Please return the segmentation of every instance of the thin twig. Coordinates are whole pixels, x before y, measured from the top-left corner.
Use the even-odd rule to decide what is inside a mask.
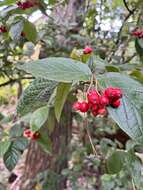
[[[97,153],[92,141],[92,139],[89,131],[86,125],[85,129],[86,127],[87,134],[92,148],[94,155],[98,156],[97,155]]]
[[[93,153],[96,157],[98,155],[94,146],[90,133],[88,129],[88,125],[87,127],[88,123],[88,121],[85,115],[84,116],[84,128],[85,128],[90,142],[93,152]]]
[[[130,14],[133,14],[133,10],[130,9],[126,1],[127,0],[123,0],[123,2],[126,8]]]
[[[133,179],[131,180],[132,182],[133,190],[137,190],[134,183]]]

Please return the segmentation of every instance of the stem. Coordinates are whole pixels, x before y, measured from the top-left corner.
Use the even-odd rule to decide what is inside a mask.
[[[94,80],[94,75],[91,76],[90,84],[87,90],[87,94],[89,92],[93,84]]]
[[[85,128],[87,132],[88,137],[92,148],[94,155],[98,156],[97,155],[97,153],[95,148],[93,144],[93,142],[89,131],[86,126]]]
[[[131,180],[132,182],[133,190],[137,190],[134,183],[133,179]]]
[[[87,127],[88,121],[84,113],[84,127],[86,131],[91,145],[93,152],[93,153],[96,157],[98,155],[94,145],[89,131]]]

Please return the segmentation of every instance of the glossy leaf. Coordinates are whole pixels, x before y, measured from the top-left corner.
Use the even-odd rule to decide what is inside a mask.
[[[105,88],[109,86],[120,87],[123,91],[123,97],[121,101],[121,106],[118,108],[117,109],[109,107],[108,110],[112,119],[118,124],[120,128],[128,134],[131,138],[136,139],[143,136],[143,124],[141,112],[141,107],[143,103],[143,99],[142,95],[143,89],[141,84],[127,76],[117,73],[108,73],[99,79],[99,82],[102,87]]]
[[[27,72],[32,74],[33,76],[47,79],[62,82],[66,82],[70,83],[74,81],[85,81],[89,80],[91,76],[91,72],[88,66],[87,65],[75,60],[67,58],[62,58],[50,57],[52,58],[41,59],[41,60],[29,62],[22,65],[18,65],[17,67]]]

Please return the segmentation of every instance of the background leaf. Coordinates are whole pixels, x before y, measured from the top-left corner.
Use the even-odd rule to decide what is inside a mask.
[[[115,152],[108,158],[107,163],[107,167],[109,174],[115,174],[119,172],[120,172],[123,167],[123,160],[125,154],[127,154],[122,151],[117,151]]]
[[[37,39],[37,33],[35,25],[27,20],[25,20],[23,28],[23,32],[24,32],[27,39],[32,42],[35,43]]]

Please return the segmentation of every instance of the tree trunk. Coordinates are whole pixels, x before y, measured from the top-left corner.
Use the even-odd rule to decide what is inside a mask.
[[[66,184],[66,179],[61,175],[61,171],[65,168],[67,168],[68,154],[68,147],[71,137],[72,116],[71,109],[71,105],[68,103],[66,103],[62,116],[60,124],[56,123],[55,126],[54,130],[51,136],[51,139],[53,143],[52,145],[53,147],[53,152],[52,156],[50,156],[42,150],[40,146],[34,141],[31,142],[29,148],[25,164],[25,168],[24,175],[21,180],[20,190],[33,190],[35,185],[36,185],[36,181],[35,178],[38,173],[46,170],[48,171],[48,175],[46,184],[45,185],[46,189],[53,190],[63,190]]]

